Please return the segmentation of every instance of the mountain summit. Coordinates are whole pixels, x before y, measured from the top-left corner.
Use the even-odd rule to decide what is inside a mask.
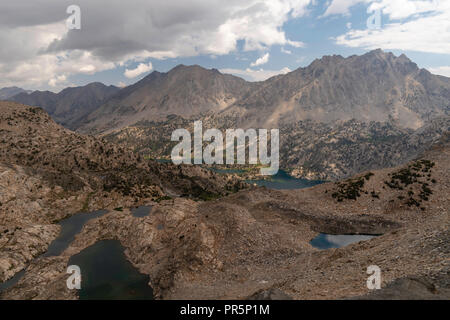
[[[254,89],[255,85],[235,76],[222,74],[216,69],[208,70],[197,65],[191,66],[178,65],[167,73],[153,72],[135,84],[123,89],[87,118],[88,122],[82,131],[86,131],[94,129],[102,131],[117,127],[133,124],[141,120],[160,120],[170,115],[178,115],[186,118],[208,112],[217,113],[243,98]]]
[[[383,122],[394,120],[403,127],[416,128],[421,127],[426,120],[448,113],[450,105],[450,79],[433,75],[424,69],[420,69],[404,55],[398,57],[380,50],[375,50],[361,56],[353,56],[346,58],[339,56],[328,56],[315,60],[307,68],[300,68],[288,74],[267,80],[247,97],[239,101],[224,112],[224,116],[234,115],[239,118],[238,125],[245,127],[274,127],[303,120],[312,120],[325,123],[355,119],[366,122],[374,121]]]

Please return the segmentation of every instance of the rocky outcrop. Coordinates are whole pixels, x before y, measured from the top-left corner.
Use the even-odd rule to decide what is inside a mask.
[[[0,226],[0,282],[3,282],[10,278],[18,272],[24,269],[33,258],[47,251],[47,248],[50,243],[59,233],[60,227],[56,225],[32,225],[23,227],[17,226]]]

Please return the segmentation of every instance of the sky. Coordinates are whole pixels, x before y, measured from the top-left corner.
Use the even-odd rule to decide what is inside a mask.
[[[98,81],[108,85],[123,86],[135,83],[153,71],[166,72],[179,64],[190,65],[196,64],[239,76],[250,81],[259,81],[309,65],[312,61],[325,55],[339,54],[345,57],[379,48],[397,55],[404,53],[421,67],[434,73],[450,77],[450,0],[207,0],[37,0],[15,0],[0,2],[0,87],[18,86],[30,90],[48,90],[56,92],[68,86],[79,86]]]

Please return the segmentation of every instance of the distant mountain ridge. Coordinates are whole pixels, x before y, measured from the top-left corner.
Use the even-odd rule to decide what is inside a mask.
[[[191,66],[180,65],[165,73],[154,71],[136,83],[122,89],[95,83],[82,87],[64,89],[58,94],[36,91],[30,94],[21,94],[11,97],[13,101],[42,107],[58,122],[71,129],[92,133],[111,132],[142,121],[164,121],[169,115],[177,115],[186,119],[202,117],[206,114],[232,122],[239,127],[277,127],[311,119],[321,123],[355,120],[366,122],[394,122],[401,127],[416,129],[424,125],[427,120],[450,114],[450,78],[434,75],[418,66],[403,54],[398,57],[378,49],[360,56],[354,55],[347,58],[338,55],[321,57],[304,68],[299,68],[285,75],[279,75],[261,82],[249,82],[235,76],[221,73],[215,69],[208,70],[197,65]]]
[[[85,86],[77,87],[70,87],[65,89],[58,93],[54,93],[49,91],[35,91],[29,94],[24,93],[20,93],[10,98],[9,100],[28,105],[41,107],[50,114],[55,121],[70,129],[76,129],[86,116],[95,110],[105,101],[120,90],[117,86],[107,86],[98,82],[94,82]]]
[[[13,86],[15,87],[9,87],[1,88],[0,91],[0,100],[7,100],[12,97],[21,93],[29,94],[33,91],[27,90],[25,90],[21,88],[17,87]]]
[[[124,89],[88,116],[79,129],[83,132],[108,132],[128,126],[141,121],[159,121],[172,114],[188,119],[192,117],[196,118],[207,113],[227,121],[234,119],[234,125],[245,128],[276,127],[307,120],[312,120],[322,123],[332,123],[338,121],[348,121],[353,119],[364,122],[394,122],[401,127],[416,129],[424,125],[427,120],[450,114],[450,78],[434,75],[418,66],[404,55],[398,56],[379,50],[375,50],[361,56],[326,56],[313,62],[307,67],[298,69],[285,75],[276,76],[261,82],[248,82],[240,78],[220,73],[216,69],[208,70],[198,66],[178,66],[167,73],[154,72],[135,84]]]
[[[342,178],[363,171],[393,166],[406,162],[422,152],[449,130],[450,110],[450,78],[434,75],[418,66],[403,54],[399,56],[378,49],[360,56],[354,55],[346,58],[336,55],[316,59],[309,66],[259,82],[248,82],[238,77],[221,73],[215,69],[208,70],[197,65],[191,66],[180,65],[165,73],[154,71],[136,83],[122,89],[107,87],[100,84],[66,89],[57,95],[47,92],[35,92],[29,95],[21,94],[13,98],[17,102],[44,107],[56,121],[67,127],[82,133],[102,135],[111,141],[131,147],[136,151],[152,157],[167,157],[170,153],[170,133],[177,128],[189,128],[195,120],[202,120],[205,128],[280,128],[280,159],[282,167],[289,170],[294,176],[325,180]]]
[[[223,117],[237,117],[239,127],[276,127],[305,120],[312,120],[324,123],[332,123],[336,121],[347,121],[353,119],[366,122],[375,121],[379,122],[396,121],[399,126],[415,129],[421,127],[427,120],[448,114],[450,110],[450,78],[433,75],[424,69],[421,69],[404,55],[398,57],[380,50],[375,50],[361,56],[353,56],[346,58],[339,56],[326,56],[313,62],[307,68],[300,68],[288,74],[269,79],[260,85],[256,91],[222,112]]]

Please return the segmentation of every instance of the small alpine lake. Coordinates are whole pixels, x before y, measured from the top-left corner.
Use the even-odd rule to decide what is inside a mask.
[[[76,265],[80,267],[82,279],[78,297],[82,300],[153,300],[153,291],[149,284],[149,276],[139,273],[137,269],[126,259],[123,247],[118,240],[102,240],[76,254],[69,259],[69,265]]]
[[[357,242],[369,240],[377,236],[371,235],[335,235],[320,233],[319,235],[310,241],[310,245],[318,249],[324,250],[334,248],[339,248],[344,247],[353,243],[357,243]]]
[[[283,190],[301,189],[306,188],[312,187],[319,184],[324,183],[324,181],[316,180],[299,179],[291,176],[285,171],[279,170],[277,174],[271,177],[266,180],[246,180],[247,183],[254,184],[265,187],[270,189]]]

